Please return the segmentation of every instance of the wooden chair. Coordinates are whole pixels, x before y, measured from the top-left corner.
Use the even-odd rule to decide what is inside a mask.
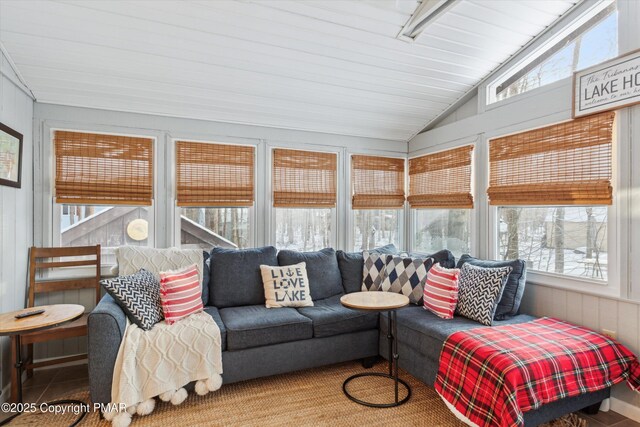
[[[31,247],[29,257],[29,283],[27,307],[33,307],[35,303],[36,294],[85,289],[95,289],[95,305],[99,302],[101,296],[100,287],[101,247],[97,246],[45,248]],[[33,375],[33,369],[53,365],[85,359],[87,354],[82,354],[57,358],[35,363],[33,361],[33,344],[87,335],[87,312],[82,317],[59,326],[21,335],[21,343],[27,346],[27,356],[24,362],[28,379]],[[51,273],[59,269],[82,266],[90,268],[92,276],[59,278],[57,274],[48,278],[47,275],[37,274],[47,271]],[[12,380],[12,384],[18,383]]]

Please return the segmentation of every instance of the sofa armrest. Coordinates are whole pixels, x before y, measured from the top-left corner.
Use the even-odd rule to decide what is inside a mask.
[[[88,362],[90,394],[93,403],[109,403],[111,399],[111,389],[114,366],[126,326],[126,315],[110,295],[105,295],[88,317]]]

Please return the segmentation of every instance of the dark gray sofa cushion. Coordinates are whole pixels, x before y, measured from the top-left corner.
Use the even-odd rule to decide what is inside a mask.
[[[308,339],[312,338],[313,334],[312,320],[298,313],[295,308],[267,308],[263,305],[252,305],[248,306],[221,308],[219,312],[226,329],[227,341],[227,350],[231,351],[285,342]]]
[[[221,350],[224,351],[226,350],[226,328],[223,322],[218,309],[212,306],[205,306],[204,311],[210,315],[218,326],[220,330],[221,336]]]
[[[461,316],[456,316],[452,319],[442,319],[422,307],[416,306],[408,306],[397,311],[397,324],[398,342],[408,346],[434,360],[438,360],[442,346],[447,337],[454,332],[482,327],[487,327],[477,322]],[[520,323],[536,319],[531,316],[522,314],[503,321],[494,321],[493,327],[501,325]],[[388,330],[388,312],[382,312],[380,319],[380,330],[381,336],[385,336]]]
[[[301,252],[289,250],[281,250],[278,254],[278,262],[280,266],[293,265],[302,262],[306,262],[306,267],[311,297],[314,301],[327,298],[335,295],[343,293],[342,280],[336,256],[335,250],[331,248],[326,248],[319,251],[313,252]]]
[[[336,255],[342,279],[342,284],[345,293],[359,292],[361,290],[363,279],[363,275],[364,261],[362,252],[346,252],[341,250],[337,250]],[[389,244],[381,247],[369,250],[370,253],[387,254],[397,254],[398,252],[394,244]]]
[[[265,300],[260,265],[278,266],[277,251],[275,247],[267,247],[237,250],[214,247],[211,252],[210,259],[210,269],[209,304],[219,308],[265,304]]]
[[[209,294],[210,272],[210,263],[209,256],[210,258],[209,252],[203,251],[203,269],[202,292],[202,298],[203,306],[207,306],[209,303]]]
[[[314,301],[314,306],[298,308],[298,312],[304,316],[310,318],[313,322],[313,327],[314,337],[325,337],[377,328],[378,322],[378,313],[350,309],[343,306],[340,302],[341,295],[337,295],[321,300]]]
[[[461,268],[464,263],[468,263],[476,266],[488,268],[511,267],[512,271],[509,275],[500,300],[496,309],[494,317],[497,320],[502,320],[517,315],[520,306],[526,283],[526,262],[521,259],[502,261],[482,260],[472,257],[467,254],[463,254],[458,262],[457,268]]]

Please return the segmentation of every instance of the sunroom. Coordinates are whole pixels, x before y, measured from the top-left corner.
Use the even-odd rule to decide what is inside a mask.
[[[636,260],[640,237],[640,0],[197,0],[179,1],[97,0],[0,0],[0,425],[158,425],[176,421],[191,425],[327,425],[640,426],[640,264]]]

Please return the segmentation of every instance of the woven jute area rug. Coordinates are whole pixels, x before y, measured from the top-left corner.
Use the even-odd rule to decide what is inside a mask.
[[[383,409],[366,407],[350,401],[342,392],[343,381],[349,376],[364,371],[359,362],[349,362],[341,364],[226,385],[216,392],[201,397],[192,392],[182,405],[178,406],[158,401],[155,411],[146,417],[134,416],[132,426],[287,426],[443,426],[460,427],[464,426],[446,407],[434,390],[405,372],[400,371],[400,377],[410,384],[412,391],[411,399],[401,407]],[[349,391],[360,399],[380,403],[393,401],[393,381],[382,378],[369,377],[353,380],[349,385]],[[47,413],[22,414],[9,425],[46,426],[69,426],[75,419],[74,414],[58,415]],[[572,414],[551,424],[554,427],[585,427],[587,422]],[[96,412],[90,412],[79,426],[111,426]],[[64,397],[89,401],[88,391]],[[369,372],[384,372],[387,365],[381,362],[375,365]]]

